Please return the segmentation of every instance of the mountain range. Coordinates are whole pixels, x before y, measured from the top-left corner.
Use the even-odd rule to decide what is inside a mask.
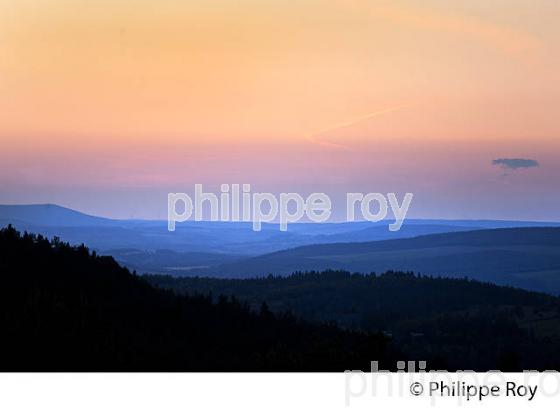
[[[338,243],[303,246],[228,263],[207,270],[194,270],[191,275],[246,278],[271,274],[286,275],[296,271],[318,271],[326,269],[342,269],[354,272],[384,272],[389,270],[410,271],[437,276],[456,277],[466,277],[483,281],[557,294],[560,292],[560,228],[508,228],[444,233],[401,239],[352,243]]]
[[[296,271],[339,269],[365,273],[392,270],[413,271],[436,276],[465,277],[556,294],[560,292],[560,223],[549,222],[479,220],[407,220],[399,232],[391,232],[386,228],[390,221],[374,224],[367,222],[313,224],[309,223],[292,224],[287,232],[281,232],[277,224],[264,224],[261,232],[253,232],[250,223],[216,222],[188,222],[178,225],[175,232],[168,232],[166,221],[108,219],[84,214],[61,206],[48,205],[0,205],[0,225],[12,224],[18,229],[37,233],[50,237],[56,236],[72,244],[84,244],[101,254],[114,256],[117,261],[139,273],[170,274],[176,276],[210,276],[226,278],[246,278],[269,275],[286,275]]]

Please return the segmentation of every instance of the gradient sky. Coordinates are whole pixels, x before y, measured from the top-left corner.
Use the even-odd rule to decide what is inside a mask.
[[[221,183],[252,183],[254,191],[308,193],[321,190],[336,199],[346,192],[414,192],[410,217],[560,220],[560,24],[560,2],[553,0],[390,0],[300,0],[293,2],[274,0],[19,0],[0,0],[0,203],[56,203],[107,217],[165,218],[167,192],[191,192],[195,183],[208,184],[209,190]],[[539,167],[510,170],[491,164],[495,158],[537,159]]]

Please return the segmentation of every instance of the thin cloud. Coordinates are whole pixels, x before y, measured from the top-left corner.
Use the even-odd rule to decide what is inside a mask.
[[[533,159],[513,158],[501,158],[499,159],[495,159],[492,161],[492,165],[499,166],[506,170],[515,170],[528,168],[539,167],[540,165],[538,161]]]
[[[325,129],[315,132],[312,134],[307,136],[307,139],[311,142],[328,147],[350,151],[352,151],[352,149],[346,145],[324,140],[320,138],[323,135],[343,128],[347,128],[373,118],[384,114],[393,112],[399,110],[405,106],[400,104],[399,106],[382,109],[368,114],[350,121],[331,126]]]

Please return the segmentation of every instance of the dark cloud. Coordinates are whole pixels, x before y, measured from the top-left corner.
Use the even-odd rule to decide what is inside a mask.
[[[503,158],[499,159],[495,159],[492,161],[492,165],[496,165],[500,166],[505,169],[509,169],[514,170],[525,168],[540,167],[538,161],[532,159],[512,158]]]

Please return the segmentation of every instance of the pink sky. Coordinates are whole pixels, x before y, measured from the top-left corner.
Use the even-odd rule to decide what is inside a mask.
[[[559,3],[544,0],[448,1],[439,0],[353,1],[304,0],[296,2],[241,0],[172,1],[90,0],[77,3],[69,0],[26,0],[0,3],[0,203],[57,203],[93,213],[119,217],[165,217],[167,191],[191,191],[193,184],[252,183],[257,190],[275,192],[325,191],[335,197],[349,191],[414,192],[410,216],[559,220],[560,195],[555,187],[560,173],[560,82]],[[524,158],[538,160],[540,167],[507,171],[490,164],[495,158]]]

